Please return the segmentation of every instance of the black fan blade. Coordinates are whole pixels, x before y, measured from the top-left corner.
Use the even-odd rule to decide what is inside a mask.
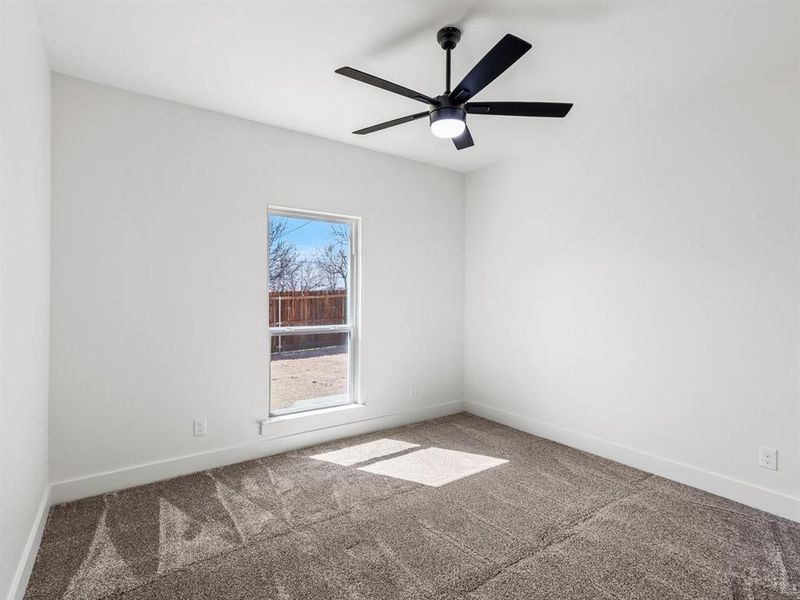
[[[449,96],[456,103],[464,103],[479,92],[506,70],[532,47],[528,42],[510,34],[506,34],[473,68],[455,88]]]
[[[423,112],[398,118],[390,121],[385,122],[361,129],[353,132],[354,134],[363,135],[371,133],[419,119],[430,115],[429,111]]]
[[[438,104],[435,100],[425,95],[410,89],[377,77],[357,70],[349,67],[343,67],[336,70],[336,73],[379,88],[428,104]]]
[[[474,146],[474,142],[468,127],[465,127],[464,131],[459,137],[453,138],[453,142],[457,150],[460,150]]]
[[[467,113],[478,114],[512,116],[539,117],[550,117],[561,118],[565,117],[574,104],[568,103],[536,102],[480,102],[478,103],[467,103],[465,109]]]

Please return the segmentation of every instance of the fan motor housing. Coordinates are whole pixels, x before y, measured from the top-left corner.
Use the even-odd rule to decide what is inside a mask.
[[[440,107],[434,107],[430,113],[430,122],[431,124],[441,119],[456,119],[466,122],[466,112],[461,106],[442,106]]]
[[[463,104],[454,103],[447,95],[441,95],[434,98],[439,105],[432,105],[430,112],[430,124],[441,119],[456,119],[466,122],[466,112]]]

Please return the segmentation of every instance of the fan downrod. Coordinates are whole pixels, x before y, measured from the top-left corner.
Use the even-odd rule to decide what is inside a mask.
[[[460,41],[462,33],[459,28],[452,26],[447,26],[439,30],[437,34],[437,40],[442,49],[447,50],[451,50],[455,48]]]

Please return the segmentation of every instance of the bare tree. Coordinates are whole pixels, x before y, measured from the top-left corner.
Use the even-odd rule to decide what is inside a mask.
[[[325,246],[316,249],[312,256],[304,256],[299,253],[295,245],[287,236],[291,231],[288,222],[282,219],[276,218],[269,220],[269,282],[271,291],[306,291],[324,289],[336,290],[347,286],[349,263],[349,231],[345,225],[332,225],[329,234],[329,241]]]
[[[288,224],[284,219],[270,219],[269,220],[269,286],[272,291],[284,291],[293,289],[293,281],[299,267],[295,245],[290,241],[286,239]]]
[[[303,260],[299,262],[297,270],[293,273],[291,291],[307,291],[322,289],[326,284],[325,275],[316,260]]]
[[[343,225],[331,225],[330,242],[322,248],[316,251],[316,261],[323,275],[329,289],[339,289],[340,285],[346,289],[347,285],[349,262],[349,233],[347,227]]]

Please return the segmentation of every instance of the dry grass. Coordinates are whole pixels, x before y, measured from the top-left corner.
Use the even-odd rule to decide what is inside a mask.
[[[344,394],[348,392],[348,355],[346,347],[329,348],[279,353],[273,354],[271,364],[271,410],[276,411],[292,407],[295,402]]]

